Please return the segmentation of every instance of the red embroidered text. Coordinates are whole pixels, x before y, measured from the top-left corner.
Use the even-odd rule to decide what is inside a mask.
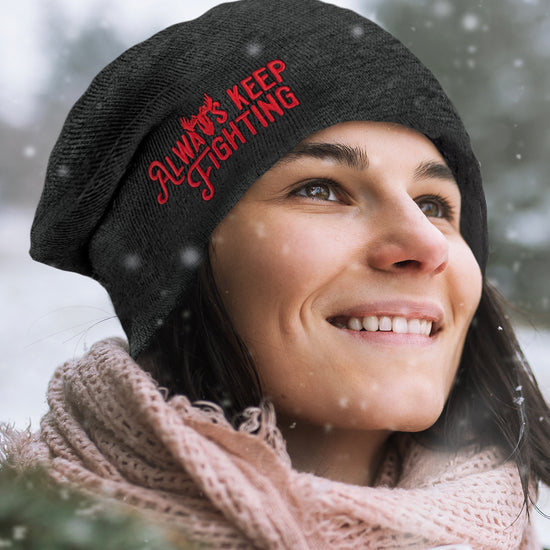
[[[289,86],[285,85],[281,74],[285,68],[283,60],[273,60],[257,70],[227,90],[227,99],[238,109],[239,114],[230,121],[227,111],[222,108],[220,101],[215,101],[206,94],[197,114],[189,118],[181,117],[180,122],[183,131],[167,155],[161,160],[155,160],[150,164],[148,172],[150,178],[160,184],[160,192],[157,197],[158,204],[165,204],[169,198],[169,184],[178,186],[185,182],[192,188],[201,188],[201,198],[207,202],[213,197],[215,189],[211,178],[212,170],[217,170],[240,146],[244,145],[260,131],[284,115],[285,111],[299,105],[299,101]]]

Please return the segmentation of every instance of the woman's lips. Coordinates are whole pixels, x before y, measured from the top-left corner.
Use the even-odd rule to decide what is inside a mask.
[[[396,334],[411,334],[423,336],[432,336],[441,330],[443,322],[443,310],[434,303],[421,303],[409,301],[386,301],[361,306],[350,309],[328,318],[329,323],[338,328],[348,329],[352,331],[381,332],[392,332]]]
[[[339,328],[347,328],[351,330],[358,331],[364,330],[370,332],[392,332],[400,334],[416,334],[428,336],[431,334],[433,322],[431,320],[414,318],[410,319],[400,316],[366,316],[364,317],[350,317],[347,319],[332,319],[330,323]]]

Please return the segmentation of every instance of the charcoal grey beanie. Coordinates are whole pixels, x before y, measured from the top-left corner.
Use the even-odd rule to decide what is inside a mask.
[[[370,21],[353,12],[314,0],[242,0],[217,6],[196,20],[171,26],[122,54],[97,76],[69,114],[49,161],[45,185],[31,232],[31,256],[38,261],[93,277],[106,288],[129,340],[131,353],[135,357],[146,348],[156,331],[189,291],[213,230],[257,178],[306,137],[316,131],[341,122],[357,120],[398,122],[425,134],[441,152],[457,180],[462,196],[461,232],[484,272],[488,251],[485,203],[479,168],[460,118],[433,75],[395,38]]]

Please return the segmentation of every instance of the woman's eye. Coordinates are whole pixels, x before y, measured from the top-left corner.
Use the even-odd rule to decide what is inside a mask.
[[[430,195],[417,198],[416,201],[420,209],[427,217],[451,219],[453,218],[453,208],[449,202],[443,197],[435,195]]]
[[[311,182],[300,187],[295,193],[295,195],[314,199],[324,201],[340,201],[334,190],[334,185],[324,182]]]

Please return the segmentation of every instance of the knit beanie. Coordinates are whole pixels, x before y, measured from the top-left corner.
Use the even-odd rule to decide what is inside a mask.
[[[31,231],[31,256],[37,261],[93,277],[106,288],[129,341],[133,358],[147,347],[155,333],[189,291],[206,250],[211,233],[252,184],[277,161],[311,133],[344,121],[384,121],[402,124],[425,134],[436,146],[454,174],[462,195],[461,232],[484,272],[488,251],[485,204],[479,166],[460,118],[433,75],[399,41],[372,22],[355,13],[315,0],[243,0],[219,5],[193,21],[174,25],[126,51],[100,72],[70,112],[50,157],[44,188]]]

